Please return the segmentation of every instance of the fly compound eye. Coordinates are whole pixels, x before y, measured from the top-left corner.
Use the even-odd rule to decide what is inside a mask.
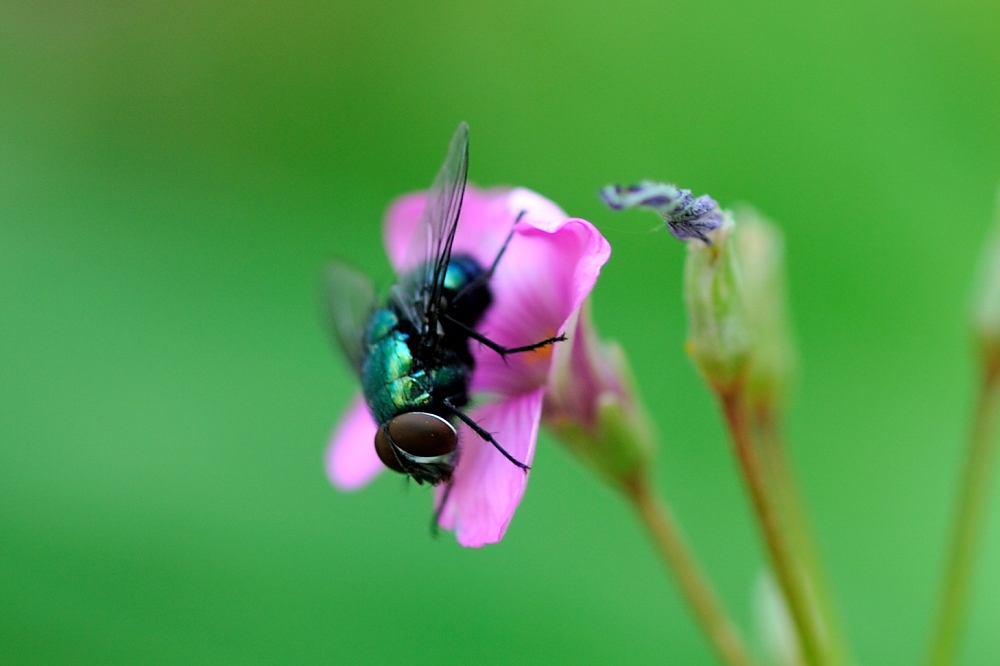
[[[376,432],[374,441],[376,453],[385,466],[394,471],[401,473],[406,473],[406,471],[400,463],[387,434],[387,426],[382,426]]]
[[[451,464],[451,457],[457,446],[457,432],[451,423],[439,416],[423,412],[411,412],[397,416],[377,430],[375,437],[375,447],[378,457],[388,468],[401,473],[413,473],[413,465]]]
[[[455,451],[457,444],[457,434],[454,426],[442,417],[427,412],[408,412],[393,418],[385,427],[390,440],[404,453],[413,458],[415,462],[428,462],[432,459],[449,455]]]

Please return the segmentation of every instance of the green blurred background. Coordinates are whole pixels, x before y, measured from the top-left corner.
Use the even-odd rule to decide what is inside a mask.
[[[595,197],[599,185],[647,177],[673,180],[725,204],[750,201],[787,231],[792,295],[804,363],[790,428],[792,451],[855,654],[867,666],[914,663],[926,646],[974,378],[964,322],[974,264],[991,218],[1000,165],[1000,8],[987,2],[730,3],[707,1],[592,3],[556,2],[63,2],[0,2],[0,663],[34,663],[534,663],[714,664],[705,641],[622,501],[548,438],[541,442],[528,492],[503,543],[476,552],[428,535],[428,492],[388,475],[358,494],[338,494],[324,479],[322,449],[354,384],[319,323],[316,287],[324,260],[346,254],[384,281],[391,275],[380,244],[381,211],[396,194],[428,186],[459,119],[472,126],[471,180],[529,186],[600,226],[615,249],[594,296],[597,325],[627,347],[663,438],[658,478],[726,604],[749,632],[751,588],[764,559],[713,403],[685,357],[680,285],[683,250],[648,214],[611,214]],[[996,663],[1000,656],[1000,509],[991,513],[962,664]]]

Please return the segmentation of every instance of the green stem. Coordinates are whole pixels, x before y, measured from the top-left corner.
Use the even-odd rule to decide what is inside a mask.
[[[649,481],[645,474],[638,474],[622,486],[625,494],[632,503],[665,563],[674,574],[681,589],[721,661],[731,666],[752,666],[753,662],[734,624],[730,621],[688,547],[670,510],[651,490]]]
[[[743,391],[741,387],[721,389],[717,392],[734,447],[751,499],[751,503],[763,534],[773,569],[788,605],[806,663],[815,666],[825,666],[829,661],[816,615],[812,612],[807,585],[792,553],[786,536],[783,532],[776,504],[769,491],[763,467],[754,444]]]
[[[997,407],[997,395],[1000,388],[1000,359],[994,355],[986,360],[973,422],[962,483],[935,640],[927,663],[932,666],[952,665],[964,621],[976,551],[982,531],[990,488],[996,447],[994,430]]]
[[[800,562],[809,581],[810,599],[823,622],[825,633],[834,663],[849,663],[829,591],[801,497],[785,452],[779,424],[772,405],[757,404],[753,411],[760,452],[768,480],[772,488],[789,533],[791,547]]]

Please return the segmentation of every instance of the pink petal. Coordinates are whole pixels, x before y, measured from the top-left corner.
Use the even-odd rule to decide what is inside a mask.
[[[500,541],[525,491],[528,475],[505,458],[489,443],[483,440],[465,425],[460,428],[461,445],[459,462],[454,472],[453,485],[440,520],[441,527],[455,530],[457,541],[465,547],[478,547]],[[470,415],[485,429],[516,459],[530,465],[533,458],[540,420],[543,390],[537,391],[473,409]],[[441,500],[444,490],[440,485],[437,490],[437,501]]]
[[[624,403],[631,403],[633,397],[629,388],[627,364],[616,344],[600,340],[592,320],[588,301],[572,315],[566,325],[568,340],[560,343],[554,348],[543,410],[545,418],[568,419],[582,425],[593,426],[599,404],[606,396],[615,396]]]
[[[514,189],[500,188],[481,190],[470,184],[466,188],[459,222],[453,247],[453,254],[471,254],[484,266],[490,266],[521,210],[528,211],[519,227],[532,226],[548,230],[554,229],[566,220],[566,215],[557,205],[538,194],[523,188]],[[392,204],[387,212],[384,229],[384,239],[388,256],[397,273],[402,273],[415,267],[416,263],[426,257],[415,257],[410,247],[427,199],[426,191],[402,196]]]
[[[594,286],[601,269],[610,256],[610,245],[593,225],[584,220],[570,218],[548,225],[520,225],[491,282],[495,302],[477,329],[492,340],[508,347],[527,345],[561,333],[574,335],[565,328],[569,318],[581,305]],[[472,386],[474,390],[510,395],[532,390],[546,383],[553,347],[509,356],[506,362],[492,350],[473,342],[473,352],[477,364]]]
[[[383,227],[383,239],[390,262],[397,273],[402,273],[413,266],[406,266],[407,255],[414,231],[425,206],[427,197],[425,192],[415,192],[397,198],[390,206],[386,214]]]
[[[360,392],[354,398],[342,417],[332,437],[325,456],[327,473],[332,483],[341,490],[355,490],[367,484],[385,468],[375,452],[374,439],[377,427]]]

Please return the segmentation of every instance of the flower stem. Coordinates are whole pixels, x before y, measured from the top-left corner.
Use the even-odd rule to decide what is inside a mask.
[[[754,443],[743,389],[738,386],[733,388],[721,389],[717,392],[734,447],[751,499],[751,503],[762,531],[773,569],[787,603],[795,626],[806,663],[815,666],[824,666],[829,660],[816,615],[812,610],[808,587],[798,564],[793,555],[782,526],[776,503],[770,493],[763,466]]]
[[[735,626],[726,615],[685,541],[669,508],[653,494],[650,488],[649,480],[645,474],[637,474],[630,481],[622,486],[625,494],[632,503],[666,565],[674,573],[683,593],[722,662],[731,666],[752,666],[753,662]]]
[[[995,421],[997,410],[997,397],[1000,392],[1000,356],[993,354],[986,357],[971,433],[961,488],[944,588],[935,638],[928,661],[931,666],[940,666],[952,664],[964,621],[976,550],[978,546],[985,516],[996,449],[995,442]]]
[[[810,581],[810,598],[815,604],[814,610],[822,620],[834,663],[845,663],[849,662],[840,634],[833,603],[810,528],[807,516],[785,449],[778,418],[773,405],[756,403],[753,410],[754,425],[758,436],[759,448],[766,475],[787,526],[791,546]]]

